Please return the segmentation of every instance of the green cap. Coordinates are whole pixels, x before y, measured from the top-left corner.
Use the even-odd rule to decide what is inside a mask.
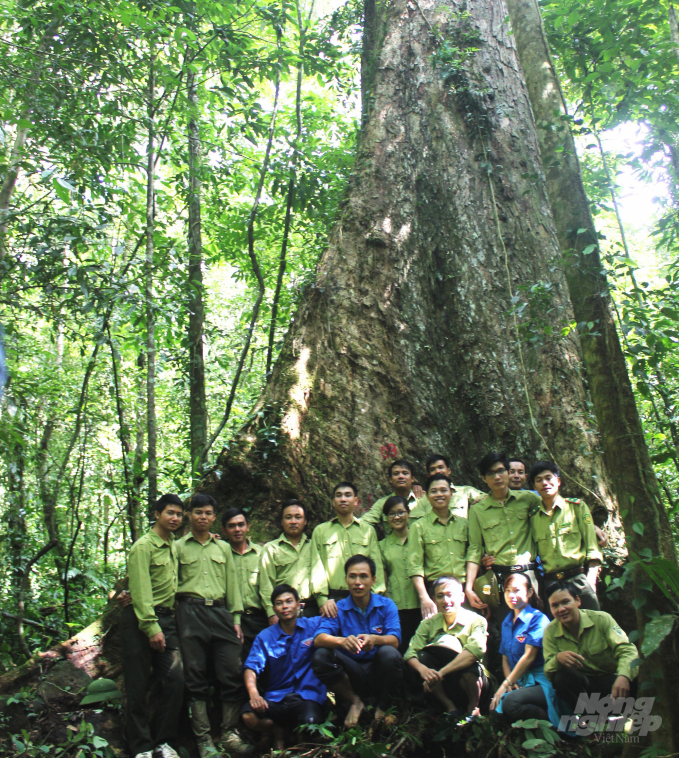
[[[98,702],[102,702],[111,699],[120,698],[122,694],[113,680],[104,678],[100,678],[91,682],[88,687],[86,695],[79,704],[83,705]]]

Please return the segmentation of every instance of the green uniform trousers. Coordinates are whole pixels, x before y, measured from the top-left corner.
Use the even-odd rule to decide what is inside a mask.
[[[176,613],[180,644],[183,657],[187,691],[192,699],[204,701],[208,700],[211,668],[214,667],[214,672],[219,686],[219,695],[222,702],[233,702],[239,700],[242,696],[243,687],[240,666],[241,644],[235,632],[232,614],[224,607],[208,606],[183,602],[179,602]]]
[[[123,666],[126,694],[126,716],[125,733],[131,755],[149,751],[162,744],[172,742],[177,733],[184,692],[184,676],[175,619],[172,615],[158,616],[158,622],[165,637],[166,647],[162,654],[151,649],[148,636],[140,630],[133,606],[129,605],[123,609],[119,626],[119,632],[123,654]],[[149,725],[147,701],[152,672],[160,684],[160,699],[155,705],[152,721]]]

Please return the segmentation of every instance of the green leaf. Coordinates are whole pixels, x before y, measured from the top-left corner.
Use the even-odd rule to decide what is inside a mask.
[[[671,632],[677,620],[677,616],[673,614],[665,614],[655,618],[644,627],[644,638],[641,646],[641,650],[644,656],[647,657],[657,650],[661,643]]]
[[[640,522],[635,522],[632,527],[634,532],[635,532],[641,536],[645,535],[644,534],[644,525]]]
[[[92,738],[92,743],[95,748],[98,749],[105,747],[109,744],[107,740],[95,734]]]
[[[583,249],[582,252],[583,255],[588,255],[592,253],[597,249],[597,245],[595,244],[590,244]]]
[[[548,744],[544,739],[530,739],[522,743],[522,747],[529,750]]]

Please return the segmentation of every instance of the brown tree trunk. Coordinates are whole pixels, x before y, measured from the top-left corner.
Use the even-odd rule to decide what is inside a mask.
[[[498,0],[482,0],[469,7],[435,0],[376,4],[374,74],[369,86],[373,103],[362,134],[353,181],[319,268],[316,284],[307,292],[256,410],[262,413],[240,433],[205,484],[223,502],[246,502],[263,515],[278,501],[293,494],[304,497],[320,519],[327,515],[330,488],[339,478],[355,480],[363,498],[379,489],[386,475],[379,448],[392,442],[400,453],[421,463],[433,449],[450,453],[456,480],[479,485],[475,464],[490,448],[519,452],[532,460],[553,456],[564,470],[564,489],[609,512],[614,506],[587,413],[577,338],[559,336],[562,322],[573,317],[566,283],[559,265],[559,247],[545,190],[535,128],[513,41],[503,24],[507,9]],[[554,298],[544,320],[553,331],[531,345],[519,340],[512,299],[518,285],[550,279]],[[281,426],[277,439],[257,432]]]

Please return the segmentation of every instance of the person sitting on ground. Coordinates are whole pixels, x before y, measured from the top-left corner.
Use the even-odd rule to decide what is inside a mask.
[[[259,589],[262,602],[270,624],[276,623],[278,619],[270,599],[274,588],[283,584],[288,584],[296,588],[304,607],[304,616],[309,617],[318,615],[318,607],[315,600],[311,595],[310,583],[311,579],[311,541],[304,532],[308,522],[308,513],[305,505],[296,499],[289,499],[283,503],[280,516],[283,533],[276,539],[265,544],[260,555]]]
[[[421,518],[426,512],[426,499],[420,487],[414,483],[416,474],[414,464],[404,459],[399,459],[392,462],[388,470],[389,483],[393,490],[392,494],[378,499],[366,513],[361,516],[360,522],[383,528],[387,535],[390,531],[390,526],[383,515],[383,507],[388,497],[399,496],[404,499],[411,514],[411,518]]]
[[[411,686],[435,697],[444,707],[446,711],[456,717],[466,711],[472,715],[478,715],[480,705],[489,694],[489,685],[481,660],[486,649],[487,623],[483,617],[462,607],[464,596],[463,584],[454,576],[441,576],[433,582],[433,595],[439,612],[421,622],[404,657]]]
[[[295,588],[287,584],[280,584],[273,591],[269,600],[279,621],[257,635],[244,665],[245,684],[250,700],[242,709],[244,724],[253,731],[273,735],[275,750],[284,750],[285,727],[323,723],[323,705],[326,700],[326,689],[313,672],[311,664],[315,650],[313,640],[323,619],[319,616],[312,618],[298,617],[300,606],[299,594]],[[257,679],[266,668],[269,675],[266,692],[262,698],[257,686]]]
[[[311,590],[318,604],[321,615],[333,618],[337,616],[337,600],[348,597],[349,591],[345,579],[344,567],[347,560],[355,554],[365,554],[376,563],[376,582],[374,588],[375,593],[382,593],[386,590],[381,556],[376,534],[373,527],[355,517],[354,513],[357,503],[357,491],[354,485],[348,482],[339,482],[333,490],[332,503],[335,515],[330,521],[317,525],[313,532],[311,550],[312,571],[311,578]]]
[[[364,708],[364,700],[373,695],[376,699],[375,721],[391,724],[396,720],[385,715],[394,696],[403,691],[403,659],[398,650],[401,634],[397,607],[391,599],[374,594],[372,590],[376,582],[376,566],[371,557],[359,554],[351,557],[345,564],[346,583],[351,596],[337,602],[337,617],[326,619],[318,628],[314,643],[317,649],[313,659],[313,672],[337,697],[342,704],[349,707],[344,723],[347,728],[356,725]]]
[[[513,573],[504,580],[504,597],[510,611],[502,623],[502,633],[500,650],[505,678],[494,696],[490,708],[500,714],[509,725],[521,719],[535,718],[544,720],[549,719],[556,728],[559,724],[559,715],[554,702],[554,689],[543,671],[544,661],[542,646],[544,631],[549,623],[548,617],[532,604],[538,602],[530,578],[524,573]]]
[[[611,615],[606,612],[582,609],[578,587],[572,581],[557,581],[546,589],[554,619],[546,628],[543,639],[544,671],[552,683],[558,697],[566,703],[573,714],[581,694],[599,693],[600,697],[625,698],[636,695],[636,685],[634,681],[638,668],[635,664],[639,657],[637,649]]]
[[[392,599],[397,605],[401,629],[401,643],[399,647],[400,653],[404,653],[421,620],[421,615],[419,598],[407,571],[408,550],[409,514],[405,499],[397,495],[386,499],[383,509],[384,514],[392,528],[391,533],[379,543],[387,584],[386,596]]]
[[[538,462],[531,468],[530,477],[542,501],[540,506],[530,519],[531,530],[545,573],[545,585],[567,579],[577,588],[584,609],[599,610],[599,604],[596,592],[596,583],[602,558],[590,510],[581,500],[572,498],[565,499],[559,493],[561,483],[559,467],[551,462]]]
[[[426,490],[432,509],[425,517],[415,522],[410,530],[408,542],[408,572],[420,600],[422,618],[429,618],[438,611],[427,590],[427,585],[442,576],[454,576],[464,583],[466,576],[466,562],[468,543],[468,523],[466,518],[454,514],[451,509],[452,483],[445,474],[436,474],[427,481]]]

